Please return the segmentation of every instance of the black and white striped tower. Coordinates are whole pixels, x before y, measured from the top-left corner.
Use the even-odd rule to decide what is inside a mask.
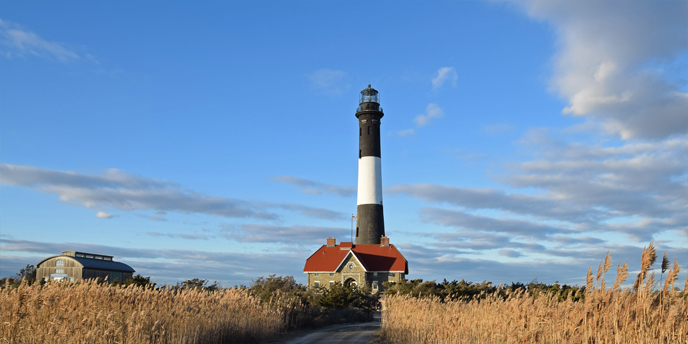
[[[359,121],[359,152],[358,175],[357,213],[356,222],[356,234],[355,245],[380,244],[381,236],[385,235],[382,199],[380,129],[380,120],[384,115],[380,106],[378,91],[369,86],[361,92],[359,104],[356,115]]]

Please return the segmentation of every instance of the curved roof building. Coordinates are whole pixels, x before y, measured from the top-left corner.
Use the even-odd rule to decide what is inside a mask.
[[[113,261],[113,256],[73,251],[62,251],[61,255],[54,256],[43,259],[36,266],[37,280],[56,280],[73,282],[88,279],[100,278],[112,282],[116,280],[122,282],[133,276],[135,270],[128,265],[120,262]]]

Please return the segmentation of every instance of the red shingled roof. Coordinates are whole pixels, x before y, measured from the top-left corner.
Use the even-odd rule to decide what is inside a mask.
[[[402,271],[408,274],[408,265],[406,260],[397,249],[394,245],[382,247],[381,245],[354,245],[344,242],[339,245],[332,247],[323,246],[307,259],[303,272],[325,272],[329,271],[333,272],[337,269],[349,253],[353,254],[361,263],[367,271]]]

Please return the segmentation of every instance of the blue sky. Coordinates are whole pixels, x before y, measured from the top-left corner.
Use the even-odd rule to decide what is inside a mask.
[[[269,274],[293,275],[302,283],[304,260],[331,236],[348,242],[351,215],[356,209],[358,92],[370,84],[379,91],[385,114],[382,123],[382,166],[387,234],[409,261],[410,278],[505,282],[533,280],[581,284],[589,265],[597,265],[607,252],[637,270],[642,247],[652,241],[688,267],[688,68],[688,5],[685,1],[633,2],[621,6],[613,1],[523,1],[403,2],[132,2],[13,2],[4,4],[0,24],[0,276],[12,275],[22,267],[66,249],[108,254],[164,284],[197,277],[235,286]]]

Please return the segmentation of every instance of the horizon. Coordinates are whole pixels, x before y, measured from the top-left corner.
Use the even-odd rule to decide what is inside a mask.
[[[408,279],[486,281],[584,285],[588,267],[595,269],[609,250],[614,263],[628,261],[630,275],[639,269],[642,248],[654,240],[659,256],[666,252],[684,267],[679,277],[685,280],[688,267],[688,41],[688,2],[631,2],[622,7],[611,1],[494,1],[429,3],[358,3],[266,2],[105,4],[101,3],[6,3],[0,19],[0,89],[2,108],[0,175],[0,277],[13,277],[23,267],[67,250],[109,255],[162,285],[197,278],[220,282],[223,286],[244,285],[263,275],[293,276],[303,285],[305,260],[332,236],[339,242],[350,241],[351,217],[356,214],[358,127],[355,115],[359,94],[369,83],[380,93],[382,169],[385,233],[409,262]]]

